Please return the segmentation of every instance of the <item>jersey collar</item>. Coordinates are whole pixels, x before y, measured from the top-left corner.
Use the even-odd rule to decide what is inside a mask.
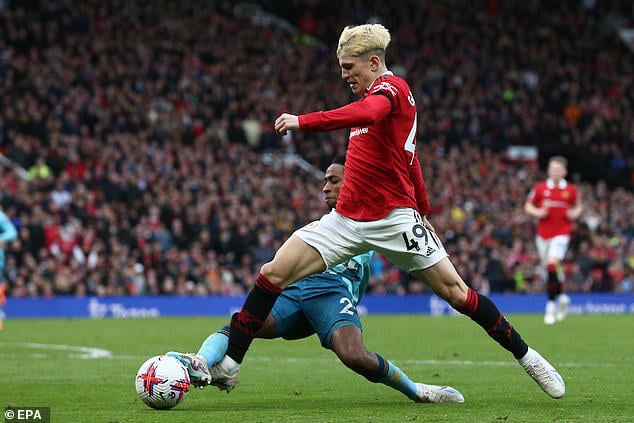
[[[561,179],[563,180],[560,180],[559,184],[557,184],[557,188],[561,189],[565,189],[567,186],[567,182],[565,179]],[[548,188],[551,189],[555,188],[555,184],[553,180],[549,178],[546,182]]]
[[[375,78],[371,84],[367,87],[365,91],[365,95],[367,95],[368,94],[371,87],[373,86],[377,79],[385,75],[393,76],[395,74],[389,70],[387,70],[387,71],[380,75]]]

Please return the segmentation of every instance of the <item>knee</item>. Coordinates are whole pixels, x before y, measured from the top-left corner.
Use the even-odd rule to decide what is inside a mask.
[[[337,351],[338,356],[342,362],[349,368],[361,374],[369,374],[374,368],[371,354],[364,348],[356,346],[358,347],[349,347],[339,351]]]
[[[267,278],[271,283],[277,286],[281,286],[285,279],[282,268],[276,264],[275,260],[263,264],[260,270],[260,274]]]
[[[260,274],[261,274],[270,280],[273,275],[274,267],[272,262],[268,262],[264,264],[263,264],[260,269]]]

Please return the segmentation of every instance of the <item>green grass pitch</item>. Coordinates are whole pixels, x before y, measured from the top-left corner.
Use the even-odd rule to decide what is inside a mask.
[[[174,318],[123,320],[8,320],[0,334],[0,405],[5,406],[49,406],[52,422],[470,422],[634,422],[634,315],[576,315],[553,327],[544,326],[539,315],[511,315],[509,319],[528,342],[545,356],[560,370],[567,384],[567,395],[559,400],[552,400],[529,378],[513,359],[469,319],[458,317],[403,316],[368,316],[363,318],[366,345],[369,350],[379,352],[397,364],[415,381],[453,385],[465,395],[465,404],[415,404],[399,393],[379,384],[372,384],[343,366],[331,352],[323,349],[315,337],[299,341],[255,340],[241,369],[239,386],[230,395],[212,388],[190,391],[186,399],[174,409],[166,411],[151,410],[137,398],[133,384],[137,369],[146,358],[171,350],[193,351],[211,331],[223,326],[225,318]],[[103,350],[112,354],[109,358],[77,358],[73,356],[97,354]]]

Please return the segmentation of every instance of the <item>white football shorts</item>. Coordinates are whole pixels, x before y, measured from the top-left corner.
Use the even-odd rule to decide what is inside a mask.
[[[549,239],[545,239],[539,236],[536,236],[536,246],[540,260],[543,265],[547,264],[549,257],[556,257],[560,262],[564,260],[570,240],[570,235],[559,235]]]
[[[318,221],[313,222],[296,231],[295,234],[307,243],[318,250],[328,269],[359,254],[372,250],[380,253],[403,270],[410,271],[428,268],[437,263],[447,256],[445,249],[437,235],[424,227],[422,219],[416,210],[409,208],[397,208],[384,218],[376,221],[356,221],[341,215],[334,210],[324,216]]]

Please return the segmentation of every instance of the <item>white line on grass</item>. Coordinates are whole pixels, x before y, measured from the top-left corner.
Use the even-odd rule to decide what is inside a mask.
[[[404,359],[402,360],[394,359],[394,363],[413,365],[445,365],[468,366],[517,366],[516,360],[502,361],[490,361],[484,360],[480,361],[472,360],[452,360],[430,359]],[[252,357],[251,361],[271,362],[280,361],[288,363],[301,362],[320,362],[324,363],[338,360],[334,359],[314,358],[278,357]],[[556,363],[562,367],[586,367],[593,368],[634,367],[634,364],[622,363],[607,363],[585,362],[583,363]]]
[[[103,358],[121,360],[137,360],[149,358],[148,356],[140,355],[125,355],[113,354],[111,351],[99,348],[67,345],[32,343],[22,343],[0,342],[0,347],[7,346],[11,346],[34,349],[68,351],[81,353],[79,354],[69,354],[69,358],[94,359],[98,359]],[[491,366],[495,367],[508,366],[515,366],[518,364],[513,360],[506,361],[472,360],[453,360],[431,359],[405,359],[401,360],[393,360],[399,364],[416,365],[444,365],[467,366]],[[262,362],[270,362],[303,363],[307,362],[318,363],[324,363],[337,362],[336,358],[283,357],[265,357],[258,356],[250,358],[251,361]],[[584,362],[582,363],[558,363],[558,367],[568,367],[611,368],[615,367],[624,368],[633,368],[634,364],[625,363],[593,362]]]
[[[90,359],[108,358],[112,357],[112,352],[104,349],[98,348],[79,346],[65,345],[53,344],[31,343],[4,342],[0,342],[0,347],[18,347],[30,349],[52,350],[75,352],[79,354],[69,354],[69,358]]]

